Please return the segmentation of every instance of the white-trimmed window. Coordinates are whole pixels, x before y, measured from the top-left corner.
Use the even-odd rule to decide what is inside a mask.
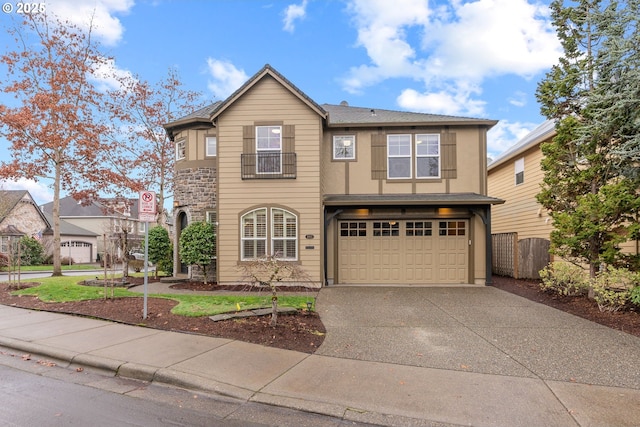
[[[217,155],[217,137],[213,136],[207,136],[205,139],[205,146],[206,151],[205,155],[208,157],[212,157]]]
[[[416,178],[440,178],[440,138],[439,134],[416,134]]]
[[[387,135],[388,173],[388,179],[407,179],[412,177],[412,173],[411,158],[412,158],[411,135],[407,134],[399,134],[395,135]]]
[[[293,213],[281,208],[259,208],[244,214],[241,218],[241,260],[250,260],[270,255],[282,260],[298,260],[298,231],[297,216]],[[267,247],[267,240],[270,243]]]
[[[5,253],[5,254],[9,252],[9,237],[7,236],[0,236],[0,253]]]
[[[241,223],[242,230],[241,241],[241,258],[244,260],[256,259],[266,255],[267,231],[267,208],[262,208],[250,212],[242,216]]]
[[[145,225],[146,223],[142,221],[138,221],[138,233],[140,234],[144,234],[145,232]]]
[[[333,137],[333,160],[355,160],[355,135],[340,135]]]
[[[181,160],[185,158],[186,156],[186,141],[187,140],[183,139],[178,141],[175,144],[175,152],[176,160]]]
[[[271,252],[277,259],[293,260],[297,260],[297,219],[295,215],[285,210],[273,208],[272,213]]]
[[[519,158],[521,159],[516,160],[514,169],[515,175],[515,185],[523,184],[524,180],[524,158]]]
[[[282,174],[282,126],[256,126],[256,151],[257,155],[256,168],[256,173],[261,174]]]

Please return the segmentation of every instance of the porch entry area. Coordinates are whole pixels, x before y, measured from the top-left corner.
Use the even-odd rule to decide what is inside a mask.
[[[470,236],[468,219],[437,219],[342,220],[338,221],[338,283],[351,284],[453,284],[469,283],[469,258]]]

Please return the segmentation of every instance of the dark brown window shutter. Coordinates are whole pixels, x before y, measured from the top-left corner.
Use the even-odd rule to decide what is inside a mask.
[[[441,177],[444,179],[453,179],[457,178],[457,162],[456,133],[445,133],[441,135],[441,142],[442,164]]]
[[[373,180],[387,179],[387,143],[385,134],[371,134],[371,176]]]
[[[243,154],[248,154],[248,156],[243,156],[243,168],[247,168],[247,170],[251,170],[255,171],[255,158],[254,154],[256,153],[255,126],[251,125],[243,126]]]
[[[283,153],[291,153],[295,152],[295,125],[283,125]]]

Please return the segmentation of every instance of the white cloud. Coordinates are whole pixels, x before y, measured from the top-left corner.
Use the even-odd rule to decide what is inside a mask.
[[[342,81],[344,89],[352,93],[360,93],[367,87],[391,78],[410,78],[418,81],[424,93],[415,88],[406,88],[398,98],[399,104],[406,108],[412,107],[422,111],[432,107],[439,112],[457,112],[479,116],[484,114],[484,103],[472,97],[481,95],[481,85],[486,78],[507,75],[529,78],[555,63],[561,54],[560,46],[550,21],[548,8],[534,0],[478,0],[472,1],[458,0],[430,9],[428,0],[350,0],[348,7],[358,32],[357,45],[366,48],[370,63],[352,67]],[[423,37],[419,44],[408,35],[418,33]],[[521,97],[511,99],[514,106],[523,101]]]
[[[283,20],[284,24],[283,29],[288,32],[292,33],[295,29],[295,21],[304,19],[306,15],[306,8],[309,0],[303,0],[301,4],[292,4],[287,7],[284,12],[284,18]]]
[[[41,205],[49,202],[53,200],[53,192],[47,185],[30,179],[21,178],[16,181],[8,180],[0,180],[0,189],[7,190],[28,190],[31,195],[35,200],[36,204]]]
[[[124,27],[115,14],[127,14],[134,5],[134,0],[102,0],[88,1],[66,0],[57,0],[55,1],[47,2],[47,12],[53,13],[63,21],[68,21],[76,25],[81,28],[88,29],[91,25],[93,33],[99,37],[105,45],[112,46],[117,44],[121,39],[124,32]]]
[[[123,89],[121,82],[124,79],[134,79],[133,74],[129,71],[117,67],[113,59],[106,59],[105,62],[93,67],[94,69],[91,79],[96,82],[96,88],[100,91]]]
[[[208,87],[217,99],[224,99],[244,84],[249,77],[244,71],[236,68],[232,63],[227,61],[208,58],[207,61],[208,70],[213,80],[208,81]]]
[[[501,121],[488,132],[487,137],[488,142],[487,153],[488,156],[494,159],[499,155],[519,141],[541,124],[539,123],[533,123],[511,122],[504,120]]]
[[[522,107],[526,105],[526,100],[527,94],[521,91],[516,91],[508,100],[509,103],[517,107]]]
[[[386,78],[399,77],[411,77],[419,72],[419,63],[415,61],[415,50],[406,40],[406,29],[413,26],[425,26],[428,22],[430,11],[426,0],[405,0],[390,2],[386,0],[352,0],[348,5],[348,10],[352,13],[354,22],[358,31],[357,45],[365,48],[372,64],[353,67],[343,82],[346,90],[353,93],[357,93],[367,86],[373,85]]]

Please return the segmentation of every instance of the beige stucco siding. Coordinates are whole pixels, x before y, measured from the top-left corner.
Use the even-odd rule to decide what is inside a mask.
[[[218,192],[218,272],[219,282],[234,282],[242,279],[238,266],[240,259],[240,214],[250,209],[267,206],[282,207],[298,214],[298,257],[301,265],[316,283],[321,281],[321,255],[322,221],[321,214],[319,145],[322,137],[322,127],[321,118],[297,97],[271,77],[266,77],[257,83],[218,117],[218,163],[219,167]],[[295,179],[241,179],[241,155],[243,151],[243,127],[270,124],[295,125],[295,151],[297,158],[297,175]],[[306,239],[307,235],[314,237]]]
[[[492,210],[492,233],[517,232],[519,239],[536,237],[548,239],[552,228],[552,222],[546,211],[536,200],[536,195],[540,190],[540,183],[543,177],[543,173],[540,167],[542,156],[538,144],[523,153],[489,171],[489,179],[488,186],[489,196],[504,199],[505,204],[494,206]],[[524,183],[515,185],[515,162],[524,157]]]

